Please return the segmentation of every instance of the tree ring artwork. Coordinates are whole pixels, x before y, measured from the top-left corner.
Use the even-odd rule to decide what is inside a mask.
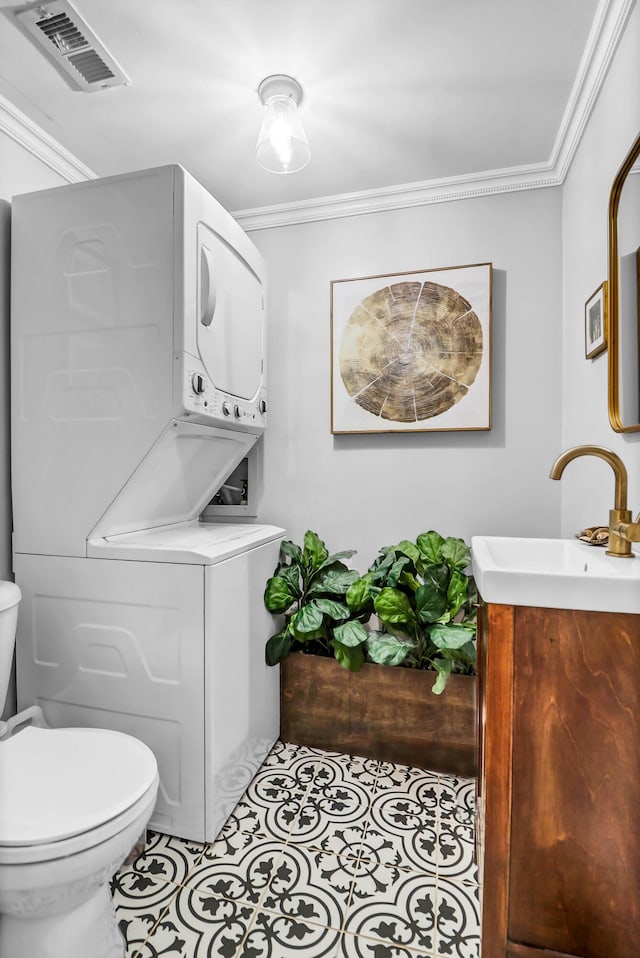
[[[332,432],[422,431],[490,428],[491,264],[332,282]]]
[[[422,283],[407,281],[385,287],[366,297],[350,316],[341,339],[339,361],[340,373],[346,390],[362,408],[387,420],[398,422],[413,422],[438,416],[466,396],[479,370],[483,348],[482,327],[469,302],[454,289],[431,282]]]

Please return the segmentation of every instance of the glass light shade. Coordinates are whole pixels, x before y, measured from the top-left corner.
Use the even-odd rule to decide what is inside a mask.
[[[256,152],[259,165],[268,171],[278,173],[290,173],[299,171],[308,164],[310,157],[310,148],[298,114],[296,98],[294,93],[276,92],[264,98],[265,114],[258,138]]]

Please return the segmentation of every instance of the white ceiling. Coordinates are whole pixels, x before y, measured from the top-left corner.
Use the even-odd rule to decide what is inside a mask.
[[[549,162],[596,15],[607,0],[591,0],[73,0],[77,10],[129,76],[131,85],[91,94],[74,91],[52,63],[14,24],[16,3],[0,2],[0,93],[98,175],[177,162],[194,174],[228,209],[234,211]],[[260,79],[275,72],[294,75],[305,89],[301,114],[313,153],[308,168],[285,177],[263,171],[255,162],[255,142],[263,111],[256,92]]]

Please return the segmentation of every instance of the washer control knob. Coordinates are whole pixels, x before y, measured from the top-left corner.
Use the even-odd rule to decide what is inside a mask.
[[[265,414],[267,410],[267,403],[265,399],[260,399],[258,405],[258,409],[260,413],[261,414]]]
[[[242,410],[241,408],[237,403],[234,407],[234,416],[238,419],[242,418]]]
[[[191,380],[191,383],[193,391],[196,395],[201,395],[204,393],[205,389],[204,379],[202,375],[198,373],[194,373]]]
[[[229,402],[224,401],[222,405],[222,411],[224,416],[229,416],[231,413],[231,409],[228,403]]]

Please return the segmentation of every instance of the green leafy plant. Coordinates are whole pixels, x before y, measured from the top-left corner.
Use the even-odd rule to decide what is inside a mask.
[[[296,648],[326,656],[334,656],[342,666],[352,671],[358,671],[366,661],[364,647],[368,637],[367,631],[357,615],[352,614],[345,600],[348,589],[359,576],[358,572],[347,567],[343,560],[352,557],[354,550],[345,551],[330,555],[324,543],[314,531],[305,532],[303,547],[291,541],[282,542],[278,566],[265,586],[264,601],[267,609],[275,614],[284,616],[284,623],[278,632],[270,637],[266,646],[266,663],[274,666]]]
[[[343,560],[355,555],[353,549],[330,555],[323,541],[313,531],[306,531],[302,548],[290,540],[282,543],[278,565],[265,587],[264,602],[269,611],[284,618],[281,628],[266,642],[266,664],[274,666],[295,649],[324,656],[334,656],[343,667],[355,672],[366,662],[436,671],[433,692],[442,693],[452,672],[474,674],[476,661],[475,643],[477,594],[473,578],[466,571],[470,563],[470,551],[463,539],[442,536],[433,530],[419,535],[414,543],[405,539],[396,546],[383,547],[365,575],[347,567]],[[376,616],[379,629],[371,626],[372,616]]]
[[[470,550],[462,538],[444,538],[434,530],[418,535],[415,542],[404,540],[397,545],[382,548],[367,573],[353,582],[346,592],[347,605],[353,616],[367,621],[374,612],[382,628],[369,630],[366,645],[367,658],[375,663],[435,670],[437,674],[433,689],[436,694],[443,692],[451,672],[474,673],[476,661],[475,643],[477,594],[473,578],[465,572],[470,563]]]

